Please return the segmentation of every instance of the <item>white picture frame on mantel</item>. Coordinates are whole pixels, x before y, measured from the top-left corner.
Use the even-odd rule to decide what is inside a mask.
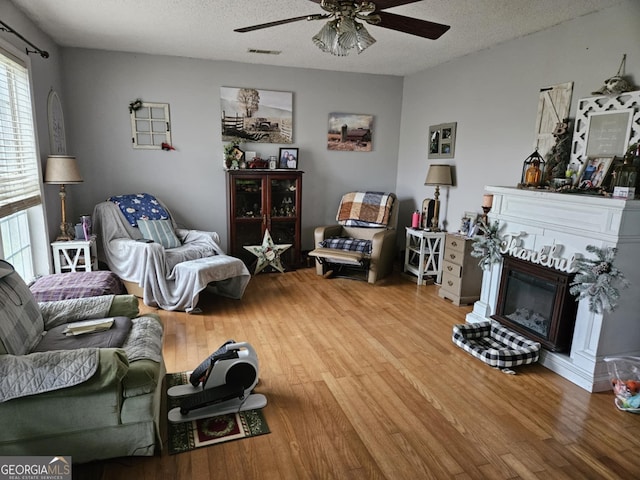
[[[587,139],[585,150],[585,156],[588,158],[599,157],[623,157],[629,144],[634,109],[629,108],[625,109],[591,113],[588,118]]]
[[[640,90],[627,92],[611,96],[598,96],[583,98],[578,101],[577,109],[575,118],[570,159],[570,165],[575,171],[579,171],[582,166],[587,159],[586,149],[589,121],[589,116],[595,113],[605,112],[609,111],[614,112],[629,109],[633,110],[633,115],[631,129],[629,133],[628,144],[633,144],[640,141],[640,109],[636,107],[640,102]]]

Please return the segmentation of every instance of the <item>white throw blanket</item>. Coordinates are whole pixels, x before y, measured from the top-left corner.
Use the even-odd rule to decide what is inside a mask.
[[[184,310],[190,313],[197,305],[200,293],[211,283],[220,295],[238,299],[242,296],[251,276],[243,262],[235,257],[227,256],[218,245],[219,238],[217,233],[182,229],[174,230],[182,243],[180,247],[167,249],[156,243],[144,243],[137,241],[141,236],[139,229],[130,225],[122,214],[118,206],[111,202],[102,202],[95,207],[93,216],[94,230],[101,241],[100,256],[121,279],[138,284],[143,290],[143,300],[146,305],[157,307],[167,310]]]

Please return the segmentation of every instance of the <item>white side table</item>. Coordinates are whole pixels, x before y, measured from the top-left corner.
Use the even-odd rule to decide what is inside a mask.
[[[428,277],[435,276],[437,285],[441,283],[442,275],[442,265],[443,261],[445,232],[433,232],[406,227],[406,242],[404,271],[409,272],[417,276],[417,285],[423,285],[428,283]]]
[[[96,237],[92,235],[89,240],[58,241],[51,243],[53,253],[54,269],[55,273],[98,270],[98,265],[96,243]]]

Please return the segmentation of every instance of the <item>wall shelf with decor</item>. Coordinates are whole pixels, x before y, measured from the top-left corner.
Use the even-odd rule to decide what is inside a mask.
[[[301,263],[301,225],[302,171],[236,170],[228,170],[227,175],[228,180],[229,216],[228,230],[229,236],[229,254],[241,259],[248,265],[255,261],[255,256],[242,247],[252,245],[259,245],[263,242],[264,233],[268,229],[275,244],[292,244],[291,248],[282,253],[282,261],[286,267],[298,267]]]

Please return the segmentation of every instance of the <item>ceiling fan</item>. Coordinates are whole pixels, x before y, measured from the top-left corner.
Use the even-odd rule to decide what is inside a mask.
[[[370,46],[376,41],[358,20],[380,27],[394,30],[434,40],[444,34],[451,26],[382,11],[389,8],[414,3],[421,0],[386,0],[364,1],[340,0],[310,0],[315,3],[319,3],[321,8],[328,13],[306,15],[237,29],[233,31],[243,33],[304,20],[315,20],[330,19],[312,39],[315,44],[322,50],[328,53],[341,56],[347,55],[351,49],[355,48],[360,53]]]

